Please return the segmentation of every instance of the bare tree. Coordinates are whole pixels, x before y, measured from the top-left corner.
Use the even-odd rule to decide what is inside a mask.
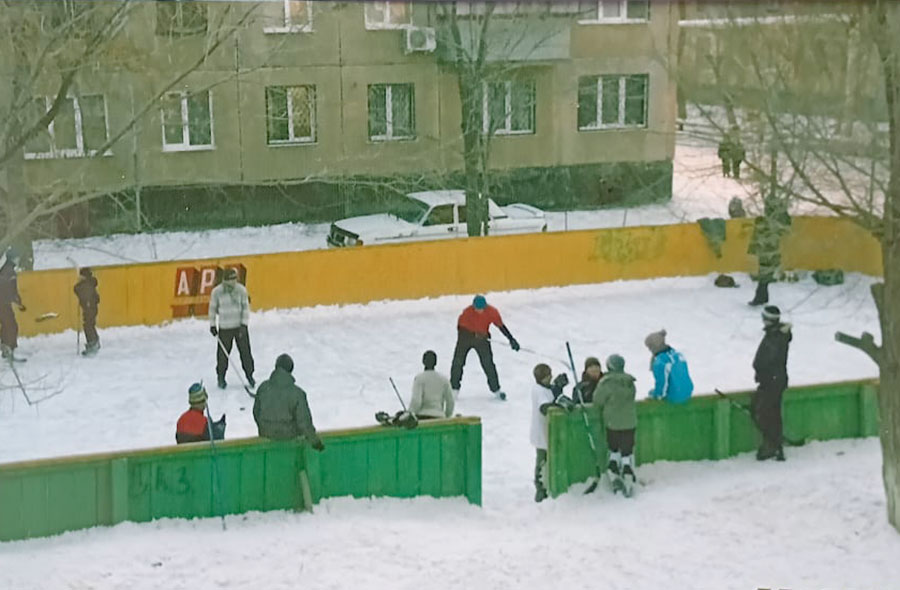
[[[884,482],[889,522],[900,531],[900,20],[900,3],[883,0],[872,0],[856,4],[830,4],[827,13],[783,16],[776,24],[730,15],[720,20],[717,36],[727,40],[712,59],[716,85],[723,89],[718,102],[733,111],[727,115],[709,106],[699,109],[708,123],[721,134],[730,120],[746,125],[753,118],[758,132],[741,134],[747,146],[746,164],[762,188],[760,194],[775,193],[795,206],[806,206],[855,221],[880,241],[883,264],[883,281],[872,285],[872,294],[879,316],[882,342],[879,346],[868,332],[858,338],[837,332],[836,339],[864,351],[880,368],[879,410]],[[724,78],[736,72],[714,69],[724,63],[736,68],[748,95],[740,96]],[[842,47],[844,52],[829,60],[826,47]],[[861,65],[868,54],[879,67],[870,70]],[[875,98],[869,106],[861,104],[860,95]],[[737,30],[752,27],[751,34]]]
[[[57,178],[49,191],[32,194],[25,180],[25,149],[27,144],[46,133],[72,105],[72,96],[77,95],[79,80],[98,70],[109,71],[140,68],[143,63],[142,51],[129,40],[129,29],[140,26],[141,4],[128,0],[117,0],[113,3],[64,0],[49,2],[38,0],[3,0],[0,4],[0,35],[6,62],[0,58],[0,66],[8,71],[8,92],[0,95],[0,208],[0,250],[15,242],[22,247],[25,265],[33,263],[31,235],[35,224],[67,208],[109,195],[111,187],[85,191],[76,189],[64,178]],[[160,99],[198,68],[248,22],[259,4],[249,4],[237,11],[231,4],[216,12],[216,20],[206,23],[206,5],[195,4],[193,15],[203,14],[203,19],[186,17],[188,2],[169,0],[158,21],[168,14],[173,22],[157,23],[157,29],[171,23],[174,35],[205,35],[202,49],[152,89],[151,97],[133,110],[130,117],[89,150],[80,149],[81,170],[86,170],[92,161],[115,147],[153,110],[159,108]],[[48,80],[52,88],[48,102],[36,101],[36,89],[40,86],[46,90]]]

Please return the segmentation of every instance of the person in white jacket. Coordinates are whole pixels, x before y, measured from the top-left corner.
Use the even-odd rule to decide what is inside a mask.
[[[242,366],[250,387],[255,387],[254,372],[254,360],[251,352],[248,329],[249,317],[249,298],[247,290],[237,279],[237,271],[232,268],[224,270],[223,281],[211,291],[209,309],[210,332],[217,340],[217,360],[216,371],[218,379],[218,387],[224,389],[227,385],[224,377],[228,367],[228,357],[236,340]]]
[[[453,397],[449,380],[443,375],[435,371],[437,357],[435,352],[428,350],[423,354],[422,361],[425,369],[414,378],[412,389],[412,395],[408,410],[419,419],[442,418],[450,418],[453,414],[455,402]]]

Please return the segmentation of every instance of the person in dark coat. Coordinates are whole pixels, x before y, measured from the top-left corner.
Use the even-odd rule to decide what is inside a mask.
[[[19,259],[18,253],[13,247],[9,247],[5,253],[5,259],[0,269],[0,356],[7,360],[15,360],[14,351],[17,347],[18,326],[15,314],[12,307],[14,303],[20,311],[25,311],[26,307],[22,302],[17,286],[17,274],[16,269]]]
[[[86,340],[85,349],[82,354],[89,355],[96,353],[100,347],[99,336],[96,329],[96,322],[100,297],[97,289],[98,285],[97,279],[93,276],[92,271],[88,266],[79,270],[80,278],[74,288],[74,292],[78,299],[81,310],[83,329]]]
[[[788,385],[787,362],[790,343],[792,339],[791,324],[781,322],[780,311],[777,306],[771,305],[763,309],[764,336],[757,350],[753,363],[757,388],[751,399],[751,414],[763,437],[762,443],[757,453],[757,460],[765,460],[773,457],[780,461],[784,460],[783,447],[782,396]]]
[[[207,392],[201,383],[194,383],[189,387],[188,395],[190,407],[179,418],[176,425],[176,444],[206,441],[210,441],[210,432],[212,432],[214,441],[223,439],[226,425],[224,413],[218,422],[213,422],[210,427],[207,417],[204,413],[207,406]]]
[[[502,321],[499,311],[488,304],[484,296],[478,294],[473,300],[473,304],[465,308],[458,318],[458,336],[451,364],[450,379],[454,399],[458,398],[466,357],[471,349],[475,350],[486,376],[490,391],[500,399],[506,399],[506,395],[501,389],[497,372],[493,359],[490,337],[490,326],[495,325],[508,340],[511,348],[515,351],[519,350],[519,344]]]
[[[590,404],[592,403],[594,391],[598,382],[604,375],[600,361],[595,357],[589,357],[585,359],[584,368],[581,379],[573,388],[573,398],[576,403]]]
[[[276,360],[275,367],[268,380],[261,383],[257,391],[253,408],[253,416],[258,428],[258,436],[267,438],[283,440],[302,436],[318,451],[324,450],[324,446],[315,429],[308,404],[306,393],[296,385],[292,373],[294,366],[292,358],[286,354],[281,354]]]

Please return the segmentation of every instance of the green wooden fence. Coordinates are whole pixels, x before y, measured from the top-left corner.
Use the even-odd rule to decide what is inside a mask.
[[[722,459],[754,449],[759,445],[759,436],[748,415],[717,396],[696,396],[684,405],[673,405],[659,401],[646,400],[638,403],[638,422],[635,457],[638,464],[662,460],[699,460]],[[855,381],[790,388],[785,394],[783,410],[785,434],[793,438],[828,439],[872,436],[877,434],[877,381]],[[566,492],[572,483],[583,482],[595,474],[595,465],[580,409],[568,414],[559,410],[552,410],[549,421],[549,491],[555,496]],[[587,408],[589,422],[601,457],[606,457],[607,449],[598,409]],[[743,405],[749,405],[750,392],[728,395]]]
[[[422,422],[414,431],[377,427],[320,433],[327,448],[321,454],[296,441],[278,442],[255,438],[217,442],[214,455],[208,442],[134,451],[70,457],[0,465],[0,541],[29,538],[126,521],[144,522],[163,517],[189,518],[241,513],[253,510],[305,509],[323,498],[339,496],[367,497],[372,496],[409,497],[424,495],[439,497],[464,496],[473,504],[481,504],[481,425],[478,417]]]

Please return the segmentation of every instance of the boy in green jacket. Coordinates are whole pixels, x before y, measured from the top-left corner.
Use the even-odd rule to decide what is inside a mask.
[[[594,392],[593,404],[601,409],[606,432],[609,455],[608,471],[614,492],[622,491],[627,498],[631,496],[635,479],[633,454],[637,421],[635,399],[635,378],[624,371],[625,361],[620,355],[612,354],[606,361],[608,372],[600,379]]]

